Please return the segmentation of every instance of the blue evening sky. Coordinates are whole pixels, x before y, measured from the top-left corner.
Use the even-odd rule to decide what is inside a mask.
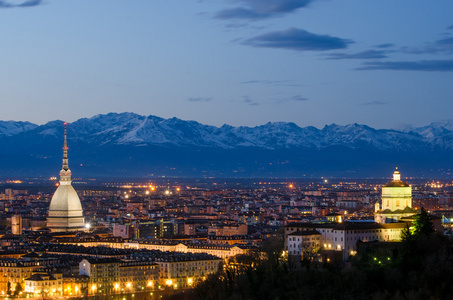
[[[174,117],[219,126],[223,124],[253,126],[276,121],[296,122],[299,126],[360,123],[377,128],[394,128],[407,123],[418,126],[453,118],[453,1],[449,0],[373,0],[38,0],[0,0],[0,81],[1,99],[0,120],[22,120],[40,124],[57,119],[71,121],[108,112],[132,112],[169,118]]]

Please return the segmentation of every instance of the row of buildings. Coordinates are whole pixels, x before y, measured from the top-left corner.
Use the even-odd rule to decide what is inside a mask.
[[[47,244],[45,245],[33,245],[39,252],[24,253],[0,252],[0,291],[5,297],[12,295],[26,297],[40,298],[105,294],[119,294],[143,291],[151,291],[169,288],[173,289],[190,287],[214,273],[221,267],[222,259],[205,253],[193,254],[189,253],[169,252],[128,249],[121,251],[117,249],[104,248],[101,252],[99,247],[88,247],[68,245]]]

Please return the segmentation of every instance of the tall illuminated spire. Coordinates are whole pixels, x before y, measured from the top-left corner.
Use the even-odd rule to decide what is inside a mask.
[[[62,169],[60,172],[60,184],[70,184],[71,180],[71,172],[68,165],[68,158],[67,151],[68,153],[67,140],[67,124],[65,121],[64,126],[64,138],[63,157],[63,164]]]
[[[64,139],[63,156],[63,170],[68,171],[69,169],[68,162],[67,149],[68,151],[67,142],[67,124],[65,121],[64,126]]]
[[[65,121],[64,126],[64,136],[63,159],[63,165],[60,174],[60,181],[58,187],[51,200],[48,212],[47,222],[47,226],[52,232],[75,231],[85,230],[85,225],[81,203],[77,193],[71,184],[71,172],[68,165],[68,157],[67,153],[68,149],[67,144],[67,124]]]

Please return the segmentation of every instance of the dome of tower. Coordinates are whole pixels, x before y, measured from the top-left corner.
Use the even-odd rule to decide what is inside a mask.
[[[410,186],[406,183],[400,180],[395,181],[395,180],[390,182],[383,186],[386,187],[408,187]]]
[[[50,211],[82,211],[81,203],[78,195],[72,185],[64,184],[60,184],[53,196],[49,208]]]

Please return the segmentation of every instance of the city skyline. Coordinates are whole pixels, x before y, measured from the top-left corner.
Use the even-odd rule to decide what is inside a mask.
[[[453,43],[453,24],[449,13],[453,7],[450,1],[438,1],[435,6],[423,1],[383,2],[376,3],[303,0],[257,1],[251,0],[225,1],[171,1],[152,3],[145,0],[125,3],[118,1],[36,1],[0,1],[0,35],[6,43],[1,52],[5,59],[2,63],[2,84],[4,104],[0,116],[1,120],[30,121],[39,125],[58,118],[69,122],[103,113],[128,111],[167,118],[175,117],[211,125],[255,126],[277,121],[293,122],[302,127],[311,125],[320,128],[327,124],[364,124],[377,128],[394,128],[407,124],[423,126],[436,121],[451,119],[449,112],[453,107],[451,82]]]

